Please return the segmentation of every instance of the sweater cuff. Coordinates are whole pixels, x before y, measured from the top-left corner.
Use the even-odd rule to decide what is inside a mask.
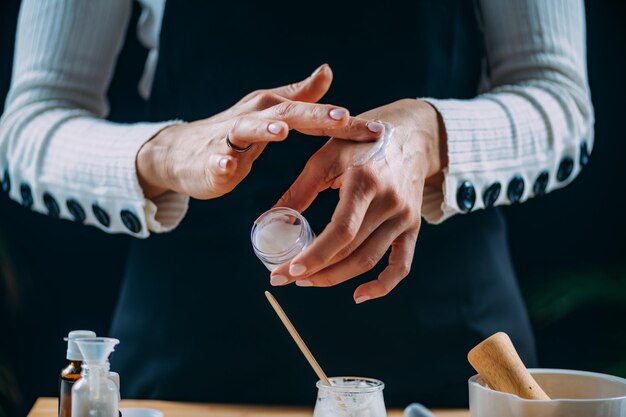
[[[122,233],[141,238],[149,237],[150,232],[166,232],[176,227],[185,215],[188,207],[188,197],[173,192],[169,192],[151,201],[145,198],[137,176],[136,157],[142,146],[164,128],[181,122],[173,121],[159,123],[115,124],[91,118],[78,117],[81,113],[71,115],[59,114],[57,132],[39,152],[46,156],[40,160],[36,158],[25,158],[21,161],[9,159],[2,168],[2,186],[12,199],[33,210],[54,217],[94,226],[108,233]],[[26,152],[16,152],[15,156],[29,154]]]
[[[144,213],[149,230],[156,233],[169,232],[178,226],[186,214],[189,203],[189,197],[184,195],[173,192],[168,192],[151,200],[145,200],[145,206]]]
[[[495,206],[521,203],[532,197],[538,197],[570,183],[587,163],[593,142],[593,123],[569,133],[565,131],[567,124],[554,108],[552,129],[559,129],[553,144],[539,139],[546,135],[543,120],[533,120],[534,113],[527,110],[524,103],[517,104],[513,98],[509,98],[510,110],[526,116],[523,121],[525,143],[511,132],[521,126],[507,118],[502,106],[491,100],[441,100],[428,98],[423,100],[433,105],[442,117],[447,136],[448,165],[443,171],[443,181],[439,187],[425,186],[421,214],[428,223],[438,224],[455,215]]]

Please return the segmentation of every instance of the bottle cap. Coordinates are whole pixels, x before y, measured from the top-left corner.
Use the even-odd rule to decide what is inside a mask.
[[[67,352],[66,357],[69,360],[78,360],[82,361],[83,357],[76,343],[76,339],[83,338],[92,338],[96,337],[96,333],[92,331],[84,330],[74,330],[69,332],[68,336],[64,340],[68,342]]]

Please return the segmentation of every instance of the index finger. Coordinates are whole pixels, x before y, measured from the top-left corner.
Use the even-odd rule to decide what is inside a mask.
[[[283,121],[287,123],[291,129],[313,129],[340,128],[348,125],[350,119],[348,110],[339,106],[285,100],[285,101],[258,112],[258,117],[265,119],[270,119]]]
[[[385,131],[385,127],[384,124],[376,121],[371,121],[357,117],[350,117],[347,125],[342,127],[332,128],[297,129],[302,133],[313,136],[327,136],[339,139],[358,141],[373,141],[381,138]]]
[[[288,282],[292,282],[294,278],[309,275],[327,266],[333,259],[337,253],[351,244],[358,233],[366,213],[375,195],[375,187],[368,181],[366,176],[359,176],[353,175],[348,177],[340,190],[340,200],[334,212],[330,222],[317,239],[288,265],[282,265],[271,274],[288,276]]]

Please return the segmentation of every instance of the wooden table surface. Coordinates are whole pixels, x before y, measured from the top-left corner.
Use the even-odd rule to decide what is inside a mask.
[[[312,417],[312,408],[272,406],[228,405],[214,404],[200,404],[159,401],[135,400],[122,400],[121,408],[135,407],[154,408],[163,411],[166,417],[268,417],[272,416],[287,417]],[[39,398],[27,417],[57,417],[57,398]],[[465,410],[450,410],[440,411],[434,410],[436,417],[469,417],[469,412]],[[402,411],[395,409],[388,410],[388,417],[402,417]]]

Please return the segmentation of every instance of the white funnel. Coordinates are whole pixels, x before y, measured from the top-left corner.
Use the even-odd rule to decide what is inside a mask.
[[[110,354],[114,351],[114,347],[120,343],[118,339],[103,337],[96,337],[92,338],[85,338],[77,339],[76,343],[78,346],[86,364],[91,364],[106,363]]]

